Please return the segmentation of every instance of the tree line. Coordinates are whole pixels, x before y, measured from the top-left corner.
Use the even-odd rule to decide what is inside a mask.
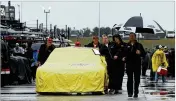
[[[66,34],[66,36],[69,35],[70,36],[74,35],[86,37],[90,37],[90,36],[94,35],[98,36],[99,31],[99,27],[94,27],[91,31],[91,29],[87,27],[88,28],[84,28],[79,30],[68,28],[66,29],[68,30],[64,29],[60,29],[58,28],[56,29],[57,33],[62,34]],[[107,27],[101,27],[100,30],[100,35],[105,34],[107,35],[112,34],[112,30],[113,32],[115,31],[111,29],[113,28]]]

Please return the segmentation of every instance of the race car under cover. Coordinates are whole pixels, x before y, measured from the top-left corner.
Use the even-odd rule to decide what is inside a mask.
[[[42,66],[38,67],[36,75],[36,92],[41,93],[49,92],[60,93],[68,92],[71,93],[76,93],[97,92],[104,92],[105,85],[107,84],[107,80],[106,63],[104,57],[100,56],[95,49],[90,48],[76,47],[68,47],[66,48],[57,48],[52,52],[47,60]]]

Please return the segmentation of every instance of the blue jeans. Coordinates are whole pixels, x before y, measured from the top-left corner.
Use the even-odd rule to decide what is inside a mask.
[[[158,82],[158,78],[159,76],[157,72],[155,72],[155,77],[154,77],[156,82]],[[166,81],[165,76],[162,76],[162,79],[163,83]]]

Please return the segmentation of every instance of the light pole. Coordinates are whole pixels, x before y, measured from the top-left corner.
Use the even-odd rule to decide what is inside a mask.
[[[99,3],[99,27],[98,36],[100,40],[100,1]]]
[[[67,30],[67,26],[66,24],[65,36],[68,36]]]
[[[139,32],[138,34],[138,43],[139,41]],[[140,16],[141,18],[141,14],[140,12]]]
[[[38,18],[37,20],[37,33],[38,31]]]
[[[46,33],[47,31],[47,18],[48,20],[47,16],[48,18],[48,13],[50,13],[50,6],[48,11],[47,12],[44,8],[44,13],[46,13]]]
[[[20,21],[20,5],[18,5],[19,13],[19,23]]]

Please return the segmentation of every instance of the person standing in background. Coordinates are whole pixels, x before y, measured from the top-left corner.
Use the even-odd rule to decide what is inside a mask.
[[[171,48],[169,52],[169,57],[168,55],[169,60],[169,64],[168,71],[170,75],[167,76],[175,77],[175,49],[173,48]]]
[[[38,68],[34,68],[33,69],[32,64],[34,60],[33,55],[33,49],[31,48],[32,44],[32,42],[28,42],[25,55],[26,57],[27,58],[28,58],[30,65],[32,73],[31,72],[32,76],[32,79],[35,80],[35,74],[36,76],[35,71],[37,70],[34,70]]]
[[[159,44],[159,49],[157,50],[156,51],[153,55],[152,58],[152,69],[155,74],[155,78],[154,76],[156,84],[158,81],[158,76],[157,71],[159,67],[160,66],[164,66],[162,67],[167,68],[168,67],[168,63],[166,59],[166,56],[163,50],[164,50],[162,46],[160,45]],[[163,75],[162,78],[163,84],[165,82],[165,78]]]
[[[13,51],[14,51],[15,54],[25,54],[24,51],[24,49],[18,45],[20,44],[18,43],[16,43],[16,46]]]
[[[78,37],[77,40],[75,43],[75,47],[81,47],[81,42],[80,44]]]
[[[148,70],[150,66],[149,67],[150,63],[150,61],[151,59],[149,51],[146,51],[146,54],[144,58],[143,57],[142,66],[142,76],[145,77],[146,75],[147,68]]]
[[[30,60],[32,64],[33,56],[33,49],[31,48],[32,44],[32,42],[29,42],[27,45],[26,51],[25,54],[28,59],[30,59]]]
[[[52,44],[53,42],[52,38],[48,38],[47,41],[47,43],[46,44],[42,44],[39,50],[38,59],[38,65],[43,65],[51,53],[55,48],[55,45]]]

